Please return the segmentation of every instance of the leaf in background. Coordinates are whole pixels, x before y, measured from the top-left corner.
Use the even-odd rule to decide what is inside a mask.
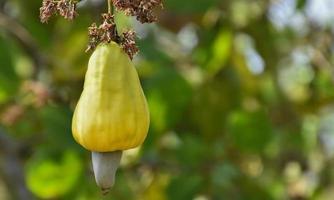
[[[247,112],[245,111],[234,111],[229,117],[227,121],[228,136],[232,141],[235,146],[239,149],[244,151],[257,152],[262,152],[265,147],[272,137],[272,133],[271,124],[267,116],[264,111]]]
[[[203,142],[202,138],[197,135],[192,135],[188,134],[184,136],[183,136],[181,140],[182,142],[182,146],[176,151],[175,155],[182,164],[181,165],[189,169],[195,170],[194,169],[200,168],[201,162],[210,158],[211,154],[210,150],[213,150],[212,147],[210,148]]]
[[[116,175],[116,180],[115,184],[112,189],[110,194],[111,198],[109,199],[114,200],[121,200],[136,199],[136,197],[138,197],[139,192],[134,192],[133,190],[134,185],[138,184],[138,178],[134,178],[132,172],[134,171],[124,171],[121,169],[119,169]],[[131,174],[133,176],[128,176]],[[102,197],[98,198],[99,199]],[[104,198],[107,199],[109,198]]]
[[[240,193],[238,193],[239,198],[237,199],[244,200],[244,199],[251,200],[273,200],[273,198],[271,194],[266,190],[266,186],[268,185],[264,184],[262,185],[255,180],[253,179],[249,179],[245,177],[241,177],[240,184],[238,184],[238,189],[239,189],[244,192]]]
[[[333,79],[331,72],[327,70],[320,70],[316,75],[313,81],[314,93],[314,98],[317,98],[319,102],[334,98],[334,94]]]
[[[179,200],[193,199],[200,191],[203,182],[203,178],[201,175],[197,174],[183,174],[179,176],[175,176],[171,181],[167,189],[168,199]]]
[[[30,160],[27,166],[26,175],[27,184],[29,188],[34,194],[40,198],[50,199],[51,198],[56,198],[65,194],[69,192],[75,185],[78,179],[81,175],[82,169],[82,164],[77,154],[72,151],[65,151],[60,160],[56,161],[51,158],[43,157],[44,158],[38,157],[34,159]]]
[[[161,68],[158,74],[152,77],[153,78],[149,80],[144,84],[148,86],[145,88],[146,96],[147,97],[150,110],[152,127],[159,131],[166,129],[167,127],[171,127],[175,125],[175,123],[179,121],[189,102],[192,94],[191,88],[189,84],[177,71],[172,68]]]
[[[118,28],[119,33],[122,33],[127,30],[131,29],[133,24],[131,18],[128,16],[124,14],[124,12],[119,11],[115,11],[115,22],[117,26],[117,30]]]
[[[194,96],[191,109],[191,117],[195,126],[201,134],[205,135],[209,138],[214,138],[214,137],[223,133],[223,129],[227,114],[232,110],[239,106],[241,94],[239,82],[237,78],[237,74],[229,67],[222,70],[221,74],[213,79],[214,80],[209,80],[194,92]]]
[[[53,76],[56,81],[61,82],[70,81],[74,79],[78,79],[81,80],[84,75],[87,68],[88,62],[88,58],[91,52],[87,53],[84,52],[86,48],[87,42],[87,34],[86,30],[82,31],[81,30],[77,30],[72,32],[72,34],[64,37],[62,41],[54,45],[51,51],[52,56],[55,58],[53,65]]]
[[[170,177],[169,179],[169,175],[165,174],[158,174],[160,175],[156,175],[156,176],[152,182],[144,192],[142,200],[166,200],[169,198],[167,198],[165,193],[166,187],[168,184]]]
[[[212,56],[210,57],[208,62],[206,66],[203,67],[206,69],[209,75],[213,75],[217,73],[222,67],[224,67],[229,58],[232,46],[233,35],[231,31],[223,29],[219,33],[216,37],[216,38],[213,42],[211,49]]]
[[[240,172],[236,169],[236,166],[234,166],[226,161],[223,163],[221,163],[215,166],[211,172],[211,180],[213,184],[213,185],[217,187],[217,190],[224,188],[227,188],[233,186],[233,179],[238,176]]]
[[[184,1],[176,0],[169,0],[164,2],[165,6],[167,10],[171,10],[175,12],[184,14],[197,13],[202,13],[206,11],[210,8],[216,6],[217,6],[217,4],[221,3],[221,0],[182,0]]]
[[[46,136],[46,141],[49,148],[54,148],[59,150],[70,147],[80,147],[74,141],[72,135],[71,129],[72,113],[68,107],[56,106],[47,106],[40,110],[40,115],[43,126],[43,131]]]
[[[1,34],[0,35],[0,103],[2,103],[7,100],[7,98],[15,92],[19,84],[18,78],[14,70],[13,65],[12,58],[14,55],[15,58],[13,46],[14,45],[11,40],[7,40],[9,39]]]
[[[162,67],[163,66],[168,66],[173,64],[173,62],[160,48],[156,43],[155,38],[155,36],[150,32],[147,36],[146,38],[142,39],[137,41],[138,48],[140,49],[140,55],[141,55],[148,61],[155,64],[158,69]]]

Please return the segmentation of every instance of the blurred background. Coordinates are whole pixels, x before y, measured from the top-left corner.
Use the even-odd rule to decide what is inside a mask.
[[[151,114],[151,125],[148,137],[142,147],[127,151],[123,157],[114,188],[108,196],[102,196],[94,180],[91,168],[90,153],[74,142],[71,133],[71,119],[73,111],[82,89],[86,67],[90,53],[85,53],[87,42],[87,27],[93,22],[101,22],[100,13],[105,12],[107,6],[105,0],[85,0],[79,3],[78,9],[79,17],[71,22],[55,16],[46,25],[39,22],[39,10],[42,0],[0,0],[0,200],[21,199],[25,200],[38,199],[92,200],[96,199],[130,200],[286,200],[333,200],[334,193],[334,0],[164,0],[165,10],[157,12],[159,23],[143,25],[120,13],[116,13],[116,20],[120,32],[132,27],[138,32],[140,53],[134,58],[148,102]]]

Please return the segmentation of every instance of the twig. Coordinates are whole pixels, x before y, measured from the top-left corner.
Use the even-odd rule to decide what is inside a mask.
[[[113,0],[107,0],[108,2],[108,12],[109,14],[113,14],[112,1]]]

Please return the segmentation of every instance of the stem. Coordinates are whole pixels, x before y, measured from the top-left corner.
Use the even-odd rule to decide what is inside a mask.
[[[111,14],[113,13],[112,4],[112,0],[107,0],[108,4],[108,13]]]

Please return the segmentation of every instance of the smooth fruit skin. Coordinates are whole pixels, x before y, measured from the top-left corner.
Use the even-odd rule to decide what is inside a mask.
[[[149,126],[149,113],[147,103],[135,68],[128,56],[124,52],[117,44],[113,43],[98,46],[90,58],[85,78],[84,88],[73,115],[72,126],[72,132],[76,141],[88,150],[98,152],[107,152],[130,149],[141,145],[146,137]]]

